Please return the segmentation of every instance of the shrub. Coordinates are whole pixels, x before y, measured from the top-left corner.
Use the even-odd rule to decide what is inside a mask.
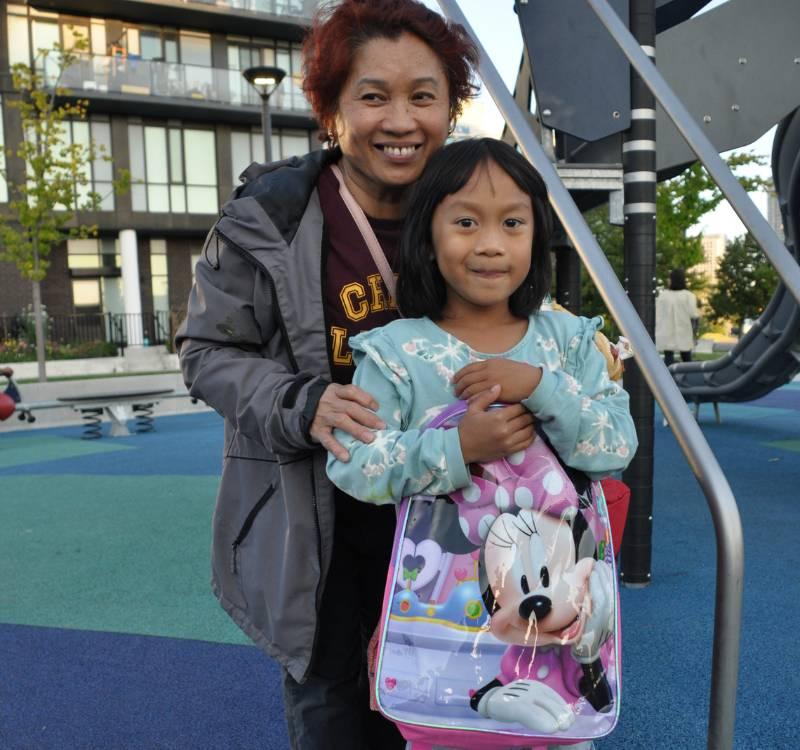
[[[75,343],[49,341],[46,345],[46,360],[59,360],[117,356],[119,350],[115,344],[103,341],[99,341]],[[23,362],[36,361],[36,354],[35,345],[23,339],[8,339],[0,341],[0,363],[6,364]]]

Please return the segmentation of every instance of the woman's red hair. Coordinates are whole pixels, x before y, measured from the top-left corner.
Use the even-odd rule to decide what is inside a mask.
[[[477,49],[461,25],[450,23],[434,11],[415,0],[344,0],[324,3],[318,10],[303,47],[304,90],[321,125],[327,128],[337,112],[339,96],[350,72],[355,54],[362,45],[375,38],[397,39],[403,32],[414,34],[427,44],[440,60],[448,80],[450,113],[453,120],[460,114],[463,102],[477,93],[477,87],[472,80],[472,72],[478,61]]]

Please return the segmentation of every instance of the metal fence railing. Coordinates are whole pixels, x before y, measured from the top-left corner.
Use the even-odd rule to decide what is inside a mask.
[[[100,313],[46,314],[46,336],[48,343],[56,345],[76,345],[98,343],[114,344],[120,351],[130,346],[169,345],[174,335],[173,316],[168,310],[135,314],[119,313]],[[0,341],[27,341],[32,344],[35,338],[33,318],[28,315],[0,316]]]

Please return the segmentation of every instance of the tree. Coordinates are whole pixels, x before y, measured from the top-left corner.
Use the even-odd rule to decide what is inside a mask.
[[[731,319],[741,332],[745,318],[755,318],[764,310],[779,281],[777,273],[765,258],[762,249],[749,233],[734,239],[726,245],[726,254],[721,261],[717,273],[717,282],[708,302],[713,320],[718,321],[725,319]]]
[[[17,64],[12,67],[12,85],[18,96],[8,104],[19,111],[23,138],[15,151],[9,150],[6,156],[19,158],[25,177],[14,181],[4,168],[2,175],[7,182],[10,196],[7,215],[0,215],[0,259],[14,264],[23,278],[31,281],[39,380],[46,380],[44,331],[41,296],[41,282],[46,276],[50,264],[49,257],[52,250],[68,239],[97,236],[97,226],[80,223],[77,212],[97,210],[104,197],[91,188],[91,165],[96,159],[109,160],[109,156],[89,138],[88,144],[73,142],[69,134],[69,121],[86,120],[89,101],[69,98],[72,93],[61,85],[64,72],[88,50],[88,40],[75,33],[76,42],[69,49],[56,44],[51,50],[39,49],[34,65]],[[112,188],[116,193],[128,190],[130,182],[128,171],[120,170]]]
[[[672,179],[659,183],[657,187],[656,254],[656,275],[658,285],[666,285],[670,270],[674,268],[690,269],[703,260],[701,238],[690,233],[703,217],[717,207],[725,197],[698,161]],[[588,211],[585,217],[589,226],[618,276],[622,279],[624,256],[622,227],[611,225],[608,221],[606,205]],[[591,279],[584,275],[582,282],[582,315],[602,314],[609,320],[604,304]],[[737,152],[727,158],[727,164],[735,174],[744,167],[763,165],[763,158],[750,152]],[[747,192],[767,187],[769,183],[761,177],[736,175]],[[687,278],[689,288],[700,291],[707,281],[696,274],[688,273]]]

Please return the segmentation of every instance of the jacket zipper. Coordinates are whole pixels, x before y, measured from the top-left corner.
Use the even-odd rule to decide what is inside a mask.
[[[300,371],[293,352],[285,323],[278,304],[274,279],[265,266],[240,246],[232,241],[216,227],[214,232],[233,249],[252,265],[263,272],[269,281],[272,293],[273,309],[286,346],[288,356],[295,375]],[[319,630],[319,605],[322,587],[322,543],[318,512],[316,485],[312,470],[312,502],[317,540],[318,563],[320,572],[320,577],[315,596],[315,604],[316,616],[314,637],[312,643],[312,654]],[[233,544],[232,567],[234,573],[236,572],[238,547],[244,537],[241,532]],[[248,518],[253,515],[253,521],[258,511],[255,507]],[[267,496],[257,505],[258,510],[266,501]],[[309,663],[306,673],[311,669],[311,659]]]
[[[237,560],[239,547],[247,536],[258,514],[272,495],[273,495],[277,486],[273,484],[269,486],[264,494],[250,511],[243,524],[239,533],[232,544],[231,569],[232,574],[237,574]]]

